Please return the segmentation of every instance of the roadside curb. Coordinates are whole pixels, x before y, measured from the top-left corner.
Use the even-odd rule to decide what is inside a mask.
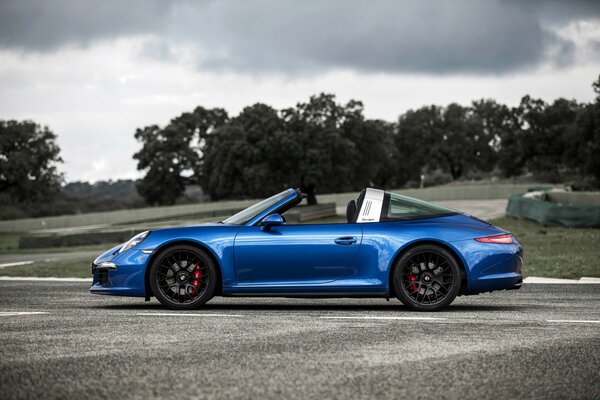
[[[556,278],[534,277],[528,277],[524,279],[523,283],[530,284],[600,284],[600,278],[587,277],[583,277],[579,279],[560,279]]]

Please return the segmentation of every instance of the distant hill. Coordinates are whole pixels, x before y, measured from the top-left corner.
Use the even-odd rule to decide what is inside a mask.
[[[78,181],[69,183],[63,186],[61,195],[51,201],[46,201],[20,205],[0,205],[0,220],[74,214],[148,207],[144,200],[138,193],[136,187],[136,180],[110,180],[92,183]],[[183,196],[178,200],[176,204],[188,204],[202,202],[208,200],[199,186],[191,185],[186,188]]]
[[[138,193],[136,187],[137,181],[131,180],[109,180],[107,181],[100,181],[93,183],[77,181],[69,183],[62,187],[62,192],[66,197],[74,199],[83,199],[87,198],[102,199],[111,199],[123,201],[139,203],[143,201],[142,197]],[[186,187],[183,197],[177,203],[181,204],[206,201],[203,190],[197,185],[191,185]]]
[[[108,198],[122,200],[141,200],[136,188],[136,181],[132,180],[111,180],[107,181],[100,181],[93,183],[77,181],[66,184],[62,189],[63,194],[72,198]]]

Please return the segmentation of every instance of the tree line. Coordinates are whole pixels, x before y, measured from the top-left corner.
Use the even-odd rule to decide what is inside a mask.
[[[300,187],[308,196],[309,203],[316,202],[316,193],[356,191],[366,186],[393,188],[418,183],[422,176],[446,176],[451,180],[492,174],[510,178],[530,173],[545,181],[557,182],[571,179],[597,186],[600,179],[600,79],[592,85],[598,97],[590,104],[561,98],[549,103],[526,95],[515,108],[487,99],[475,101],[470,105],[425,106],[402,114],[395,123],[365,117],[362,102],[353,100],[341,105],[332,94],[319,94],[294,107],[278,110],[261,103],[244,108],[238,115],[230,117],[224,109],[198,107],[175,118],[164,128],[154,125],[138,129],[134,135],[143,147],[134,156],[140,169],[146,172],[137,189],[149,204],[174,204],[189,183],[199,184],[213,200],[240,198],[260,198],[289,187]]]
[[[591,85],[596,94],[595,101],[584,103],[561,98],[549,103],[526,95],[517,106],[512,107],[487,99],[475,101],[468,105],[426,106],[405,112],[394,122],[365,118],[362,102],[353,100],[341,105],[332,94],[319,94],[294,107],[278,110],[266,104],[256,104],[245,108],[237,116],[231,116],[223,109],[198,107],[173,119],[164,127],[153,125],[137,129],[134,136],[142,146],[133,156],[144,175],[135,185],[146,204],[167,205],[180,201],[187,187],[199,185],[211,199],[260,198],[289,187],[300,187],[314,203],[317,193],[356,191],[366,186],[393,188],[418,185],[423,174],[428,185],[453,180],[493,176],[516,177],[528,173],[543,181],[557,182],[574,181],[588,187],[600,187],[600,78]],[[37,216],[143,205],[139,198],[100,200],[97,191],[108,186],[100,184],[93,188],[79,182],[66,188],[57,167],[62,161],[55,134],[48,128],[31,121],[0,120],[0,218]],[[132,183],[109,183],[120,190]],[[86,197],[81,194],[95,191],[95,195]]]

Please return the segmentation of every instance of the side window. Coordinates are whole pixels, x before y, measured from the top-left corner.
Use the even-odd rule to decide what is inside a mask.
[[[392,193],[386,193],[382,213],[382,220],[384,221],[405,220],[407,219],[422,218],[449,215],[457,213],[456,211],[431,203],[417,199]]]
[[[413,216],[419,213],[419,210],[416,209],[408,204],[403,202],[398,199],[394,198],[390,198],[389,206],[387,212],[387,218],[394,219],[402,219],[408,216]]]
[[[286,211],[283,215],[286,221],[286,225],[318,224],[338,224],[347,223],[345,218],[337,217],[335,203],[320,204],[308,206],[304,200],[302,203],[293,207]]]

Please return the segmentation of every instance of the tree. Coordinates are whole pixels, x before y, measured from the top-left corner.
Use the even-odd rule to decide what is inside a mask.
[[[56,165],[62,162],[60,155],[60,149],[56,142],[56,135],[46,127],[42,127],[32,121],[10,121],[0,121],[0,201],[6,204],[33,203],[41,200],[48,201],[53,199],[59,193],[62,176],[57,170]]]
[[[410,110],[399,118],[398,129],[395,141],[399,155],[397,164],[399,183],[419,179],[419,175],[426,170],[440,169],[450,174],[453,179],[459,179],[468,171],[490,171],[494,165],[494,153],[489,143],[492,139],[492,134],[485,129],[484,122],[487,116],[483,115],[483,104],[476,105],[478,114],[474,108],[463,107],[457,104],[451,104],[446,107],[431,106],[423,107],[414,111]]]
[[[182,173],[190,173],[193,167],[198,164],[198,154],[191,149],[191,142],[193,138],[188,132],[169,126],[163,129],[155,125],[136,130],[135,138],[143,143],[143,148],[133,156],[138,160],[138,169],[142,170],[147,169],[147,173],[137,186],[138,191],[148,204],[172,205],[183,194],[187,180]]]
[[[395,169],[395,160],[400,156],[394,144],[394,137],[397,128],[396,124],[387,122],[382,120],[372,120],[366,119],[362,125],[362,130],[363,134],[357,139],[353,139],[355,146],[359,151],[359,163],[354,175],[354,189],[361,189],[367,186],[374,186],[383,188],[392,187],[397,184]]]
[[[571,163],[567,154],[571,152],[574,136],[576,136],[575,121],[579,112],[580,106],[575,100],[570,100],[559,98],[545,108],[542,116],[543,129],[540,136],[536,138],[534,151],[536,164],[532,166],[532,170],[539,176],[546,176],[555,182],[562,181],[565,175],[570,173],[569,166]]]
[[[138,169],[148,171],[138,185],[138,191],[148,204],[172,205],[184,193],[186,183],[199,183],[204,173],[202,166],[203,159],[202,154],[207,138],[217,128],[225,123],[228,118],[227,113],[221,109],[205,109],[199,106],[191,113],[185,113],[174,119],[164,128],[153,125],[137,130],[134,137],[142,143],[142,149],[134,155],[134,159],[138,160]]]
[[[444,107],[432,105],[409,111],[399,117],[397,124],[364,118],[362,102],[352,100],[345,104],[337,103],[334,95],[322,93],[295,107],[278,111],[264,104],[254,104],[230,120],[224,110],[199,108],[175,118],[163,129],[153,126],[138,130],[135,137],[143,143],[143,149],[135,155],[139,168],[148,172],[139,185],[139,191],[151,204],[172,204],[181,195],[187,183],[199,183],[213,199],[262,197],[288,187],[298,187],[307,194],[309,204],[316,204],[316,194],[356,190],[366,186],[392,187],[419,180],[421,173],[442,170],[454,179],[459,179],[470,173],[489,173],[498,167],[505,176],[516,176],[528,171],[554,179],[571,172],[600,177],[600,129],[600,93],[594,104],[583,106],[574,101],[559,99],[549,105],[525,95],[518,107],[509,108],[492,100],[474,101],[468,108],[454,103]],[[593,89],[600,92],[600,77]]]
[[[299,186],[302,191],[307,194],[307,204],[316,204],[316,194],[319,189],[325,192],[347,191],[352,188],[353,172],[358,162],[352,158],[355,154],[355,145],[343,132],[340,128],[346,119],[348,111],[354,108],[357,104],[351,102],[345,108],[335,103],[335,96],[330,94],[321,94],[317,96],[312,96],[307,103],[300,103],[294,108],[283,110],[282,113],[285,124],[285,134],[289,136],[284,138],[284,142],[294,146],[289,149],[283,149],[293,165],[290,170],[291,182],[293,186]]]
[[[195,160],[196,161],[191,167],[194,173],[196,183],[200,183],[203,177],[203,152],[206,145],[207,138],[218,128],[226,124],[229,119],[227,112],[222,108],[207,109],[200,106],[190,113],[184,113],[180,116],[172,120],[170,124],[171,128],[184,132],[187,136],[192,138],[190,142],[193,151],[198,155]]]
[[[471,106],[472,116],[476,121],[480,130],[481,144],[479,157],[480,161],[480,168],[485,171],[490,171],[498,165],[505,163],[512,166],[510,158],[502,159],[504,149],[503,145],[505,140],[510,142],[510,138],[516,127],[515,120],[511,111],[507,106],[490,99],[483,99],[478,101],[474,101]],[[483,146],[484,142],[488,146]],[[508,150],[511,150],[509,145]]]
[[[587,175],[594,177],[599,184],[600,182],[600,75],[597,80],[592,84],[593,89],[596,94],[596,98],[594,102],[580,107],[576,120],[573,134],[570,138],[570,150],[566,155],[567,163],[573,167],[577,167],[580,174],[584,176]]]
[[[233,118],[226,124],[217,129],[207,140],[204,161],[205,178],[203,180],[203,187],[213,199],[234,198],[254,198],[263,197],[288,187],[285,177],[291,166],[287,161],[289,154],[285,141],[282,142],[283,122],[275,109],[263,104],[256,104],[250,107],[246,107],[237,117]]]
[[[580,107],[576,101],[561,99],[557,99],[550,105],[540,99],[533,99],[529,96],[523,97],[519,106],[513,109],[516,125],[512,133],[502,145],[504,153],[502,165],[507,173],[505,174],[514,176],[520,174],[524,166],[538,177],[558,181],[567,171],[567,167],[570,162],[565,156],[572,151],[572,141],[577,139],[574,130],[574,123],[578,115]]]
[[[355,145],[350,160],[346,161],[352,169],[351,189],[359,190],[367,186],[385,187],[386,185],[393,184],[395,179],[394,164],[397,153],[393,141],[395,130],[395,124],[379,120],[367,120],[363,115],[363,103],[352,100],[343,107],[343,115],[340,127],[342,136],[348,139]]]
[[[490,139],[486,134],[480,119],[474,117],[472,109],[453,103],[442,110],[441,119],[438,123],[437,129],[434,129],[434,140],[431,147],[431,164],[449,172],[454,180],[460,178],[468,171],[488,171],[493,168],[493,164],[488,162],[492,157],[492,152],[488,143]]]
[[[361,102],[351,101],[344,105],[337,104],[333,95],[322,94],[310,98],[307,103],[300,103],[295,107],[278,112],[267,105],[259,104],[245,108],[240,114],[218,129],[207,139],[204,169],[207,175],[204,188],[215,199],[253,197],[262,197],[288,187],[298,187],[307,194],[309,204],[315,204],[317,190],[324,192],[347,191],[374,184],[382,186],[394,180],[394,171],[391,167],[395,153],[392,138],[395,125],[382,121],[366,120],[362,114],[363,108]]]
[[[433,138],[436,136],[435,131],[440,124],[441,112],[440,108],[436,106],[429,106],[414,110],[410,110],[399,117],[398,124],[397,133],[394,138],[396,148],[399,155],[396,159],[396,175],[398,184],[402,185],[411,180],[418,181],[423,171],[426,167],[430,159],[430,148]]]
[[[497,110],[500,114],[497,118],[504,121],[505,129],[499,128],[500,141],[492,147],[497,150],[497,165],[502,175],[506,177],[515,177],[521,175],[524,171],[531,146],[531,139],[524,134],[522,127],[523,121],[520,115],[519,108],[509,108],[505,106]]]

